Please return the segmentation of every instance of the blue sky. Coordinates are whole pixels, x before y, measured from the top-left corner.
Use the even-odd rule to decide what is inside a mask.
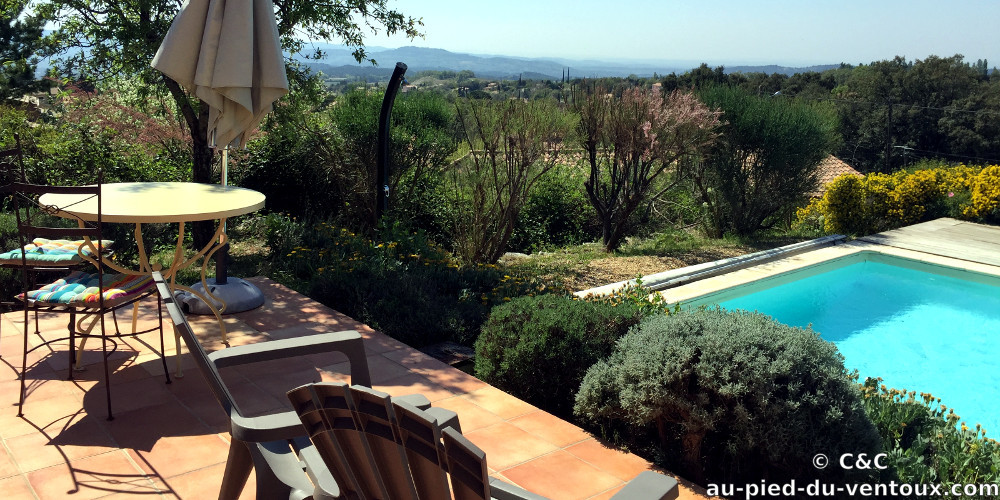
[[[816,1],[758,0],[604,0],[508,0],[500,2],[445,0],[410,2],[396,0],[389,5],[405,14],[423,18],[426,38],[409,41],[402,37],[375,36],[367,38],[367,45],[390,47],[413,45],[467,53],[535,57],[693,61],[714,64],[805,64],[866,63],[901,55],[911,60],[933,55],[946,56],[963,54],[968,62],[987,57],[991,67],[1000,65],[1000,0],[867,0]]]

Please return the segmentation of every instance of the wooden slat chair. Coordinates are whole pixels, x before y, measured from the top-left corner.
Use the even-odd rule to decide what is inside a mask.
[[[219,499],[238,499],[252,470],[256,473],[256,499],[303,499],[312,497],[314,486],[304,471],[307,463],[323,464],[309,440],[304,427],[294,411],[281,412],[248,418],[240,409],[219,372],[220,368],[330,352],[342,352],[349,361],[351,382],[370,387],[371,379],[362,338],[357,331],[345,331],[263,342],[247,345],[230,347],[210,353],[206,353],[161,274],[154,271],[153,279],[175,328],[175,334],[182,338],[191,354],[197,367],[230,420],[231,442]],[[443,425],[458,425],[455,412],[439,408],[430,408],[430,402],[423,395],[408,395],[393,398],[415,408],[421,408]],[[320,472],[317,480],[327,484],[333,483],[330,475]]]
[[[386,500],[409,499],[432,500],[453,498],[457,500],[545,500],[540,496],[489,476],[484,452],[463,436],[458,428],[440,426],[430,414],[404,402],[394,401],[386,394],[360,386],[350,386],[340,383],[314,383],[291,390],[288,395],[323,463],[321,468],[307,462],[307,470],[315,485],[314,498],[375,499]],[[622,500],[637,499],[672,499],[678,496],[677,480],[647,470],[631,481],[612,498]]]
[[[105,274],[105,264],[99,249],[103,234],[101,210],[101,195],[102,173],[97,172],[98,184],[85,186],[52,186],[13,182],[0,187],[0,194],[10,201],[16,216],[20,246],[24,248],[36,238],[75,240],[83,241],[76,251],[81,260],[93,265],[95,272],[74,271],[63,278],[37,288],[30,276],[31,267],[25,251],[20,255],[23,292],[17,297],[23,305],[23,347],[20,377],[20,394],[17,414],[22,417],[26,394],[27,358],[29,353],[54,343],[68,341],[69,351],[68,379],[74,379],[74,369],[79,368],[77,346],[77,339],[82,347],[88,338],[97,338],[101,343],[108,420],[113,419],[109,359],[116,349],[120,338],[158,330],[160,335],[160,354],[165,369],[162,315],[157,304],[158,323],[149,329],[123,334],[116,329],[111,333],[105,326],[105,315],[119,308],[134,304],[143,298],[153,294],[155,290],[150,275]],[[98,207],[96,221],[76,220],[76,227],[50,227],[51,221],[48,215],[52,207],[39,206],[38,197],[46,192],[79,197],[80,201],[95,199]],[[28,329],[30,312],[47,312],[69,314],[68,336],[57,338],[40,338],[40,342],[30,347]],[[71,213],[73,207],[59,207]],[[166,373],[166,383],[170,383],[169,373]]]

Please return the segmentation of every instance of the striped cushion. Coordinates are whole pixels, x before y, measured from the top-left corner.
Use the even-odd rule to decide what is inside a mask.
[[[38,302],[95,308],[99,307],[98,286],[98,275],[79,271],[75,271],[65,278],[61,279],[35,290],[28,292],[27,296],[31,300]],[[106,307],[112,307],[118,304],[125,302],[149,289],[153,284],[152,276],[146,275],[105,274],[102,290]]]
[[[82,253],[89,256],[93,253],[83,240],[72,241],[68,240],[50,240],[43,238],[35,238],[32,242],[24,247],[26,259],[30,265],[41,266],[63,266],[76,264],[82,261],[78,250],[83,246]],[[16,249],[0,254],[0,265],[22,265],[21,249]],[[114,241],[102,240],[100,246],[103,252],[108,252]]]

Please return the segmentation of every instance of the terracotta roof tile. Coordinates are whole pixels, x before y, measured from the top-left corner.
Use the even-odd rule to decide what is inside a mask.
[[[807,194],[811,197],[821,197],[825,193],[827,184],[844,174],[863,175],[858,171],[838,158],[832,155],[829,155],[821,161],[817,167],[817,189]]]

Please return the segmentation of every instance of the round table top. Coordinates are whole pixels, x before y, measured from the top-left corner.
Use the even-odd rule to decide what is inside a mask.
[[[264,207],[265,195],[253,190],[232,186],[182,182],[134,182],[130,183],[110,183],[102,185],[102,221],[117,223],[170,223],[220,219],[252,212]],[[49,193],[39,197],[39,204],[60,208],[73,216],[90,221],[96,220],[97,202],[95,197],[77,203],[84,195],[60,195]]]

